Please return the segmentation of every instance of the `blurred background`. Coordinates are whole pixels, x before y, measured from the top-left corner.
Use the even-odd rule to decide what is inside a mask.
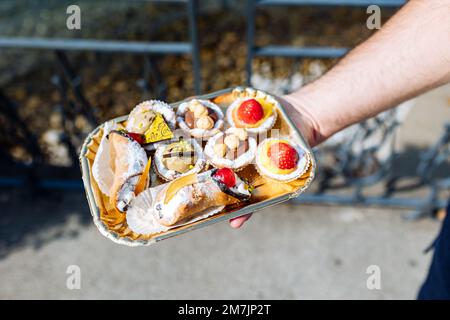
[[[109,299],[248,299],[413,299],[426,274],[431,255],[423,253],[438,233],[450,187],[450,85],[439,88],[364,123],[349,128],[314,150],[320,165],[318,175],[309,193],[275,208],[258,212],[240,231],[232,230],[225,222],[144,248],[121,247],[102,237],[93,224],[83,189],[78,161],[79,148],[88,133],[106,120],[126,114],[141,100],[153,98],[174,102],[193,95],[246,84],[278,94],[292,91],[319,77],[338,61],[343,54],[375,32],[367,27],[368,5],[379,4],[382,24],[405,2],[397,0],[262,0],[258,1],[206,0],[128,1],[2,0],[0,4],[0,249],[0,298],[5,299]],[[72,265],[80,266],[81,289],[70,290],[66,285],[67,268]],[[367,267],[378,265],[381,271],[381,289],[367,289]],[[65,11],[71,5],[78,5],[81,15],[81,29],[69,30],[65,22],[71,14]]]

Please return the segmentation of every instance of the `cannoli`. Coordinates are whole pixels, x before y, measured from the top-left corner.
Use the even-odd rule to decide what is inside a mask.
[[[192,219],[208,210],[221,209],[228,205],[247,200],[250,198],[250,192],[248,187],[230,168],[224,168],[220,169],[214,169],[203,175],[191,175],[180,178],[171,182],[156,195],[154,209],[157,221],[162,225],[169,227]]]
[[[148,161],[146,153],[139,143],[137,142],[126,133],[122,131],[118,131],[114,130],[109,133],[108,138],[110,145],[110,166],[114,174],[114,179],[110,189],[110,200],[112,205],[116,207],[120,211],[126,211],[128,205],[135,195],[135,189],[145,168]]]
[[[109,164],[110,164],[111,155],[110,152],[110,143],[107,137],[109,133],[113,130],[117,129],[117,125],[114,121],[110,121],[105,123],[103,127],[103,134],[96,154],[94,160],[92,167],[92,173],[95,180],[101,192],[107,196],[110,196],[110,189],[113,183],[114,179],[114,172]]]
[[[224,124],[223,120],[224,116],[222,110],[215,104],[207,100],[192,99],[192,100],[180,104],[177,110],[177,119],[179,127],[184,131],[196,138],[207,138],[212,136],[220,131]]]

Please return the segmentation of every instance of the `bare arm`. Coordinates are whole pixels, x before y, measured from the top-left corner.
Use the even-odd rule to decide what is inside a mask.
[[[318,80],[284,97],[287,111],[312,146],[316,145],[346,127],[375,115],[421,93],[450,81],[450,0],[411,0],[373,36],[354,49],[333,68]],[[238,229],[250,216],[246,215],[232,220],[231,226]]]
[[[312,126],[310,144],[317,144],[346,127],[375,115],[421,93],[450,81],[450,0],[413,0],[408,3],[372,37],[354,49],[323,77],[293,93],[284,97]]]

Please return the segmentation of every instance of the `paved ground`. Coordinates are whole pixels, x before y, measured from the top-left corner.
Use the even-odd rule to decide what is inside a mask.
[[[0,220],[0,298],[87,298],[125,298],[148,299],[183,298],[200,299],[213,298],[289,298],[308,299],[319,298],[413,299],[426,273],[430,257],[421,253],[434,238],[439,228],[439,221],[428,219],[413,222],[402,220],[403,211],[362,208],[320,207],[282,205],[257,214],[241,231],[232,230],[224,222],[147,248],[129,248],[119,246],[102,237],[91,223],[84,195],[74,193],[63,196],[52,194],[34,196],[16,192],[12,194],[0,193],[0,204],[3,208]],[[420,147],[429,143],[440,130],[440,123],[449,118],[447,102],[450,86],[419,99],[419,108],[414,109],[400,136],[406,146],[418,141]],[[66,270],[69,265],[78,265],[81,269],[81,290],[69,290],[66,286]],[[368,265],[378,265],[381,270],[381,290],[368,290],[366,286]],[[439,105],[432,109],[431,104]]]
[[[116,245],[100,235],[92,225],[85,225],[83,219],[88,213],[79,196],[73,195],[65,198],[64,203],[72,209],[63,213],[57,204],[51,215],[64,215],[65,222],[39,230],[42,246],[23,245],[13,249],[0,262],[0,298],[88,298],[125,298],[148,299],[192,298],[197,299],[222,298],[258,298],[287,299],[336,298],[367,299],[414,298],[418,287],[424,277],[429,257],[421,252],[431,241],[438,228],[437,221],[404,222],[401,217],[402,212],[372,209],[278,206],[276,214],[268,210],[257,214],[246,227],[236,232],[224,223],[207,228],[145,248],[129,248]],[[68,290],[66,286],[66,268],[74,264],[81,268],[81,290]],[[366,286],[366,268],[374,264],[381,268],[381,290],[368,290]],[[32,215],[39,214],[39,209],[27,208]],[[78,230],[76,235],[69,230]]]

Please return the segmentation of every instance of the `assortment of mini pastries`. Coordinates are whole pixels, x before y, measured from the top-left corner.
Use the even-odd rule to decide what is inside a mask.
[[[269,183],[273,180],[284,185],[303,176],[310,165],[309,153],[287,136],[281,137],[271,131],[277,120],[280,105],[274,97],[257,90],[246,89],[225,107],[225,115],[221,108],[210,100],[191,99],[180,104],[175,110],[167,103],[155,100],[142,102],[133,109],[125,123],[107,122],[103,128],[103,135],[92,168],[92,174],[101,192],[109,198],[110,203],[117,211],[125,214],[129,228],[138,234],[153,234],[202,219],[222,211],[227,206],[251,201],[254,186],[241,175],[243,168],[254,167],[258,175]]]

